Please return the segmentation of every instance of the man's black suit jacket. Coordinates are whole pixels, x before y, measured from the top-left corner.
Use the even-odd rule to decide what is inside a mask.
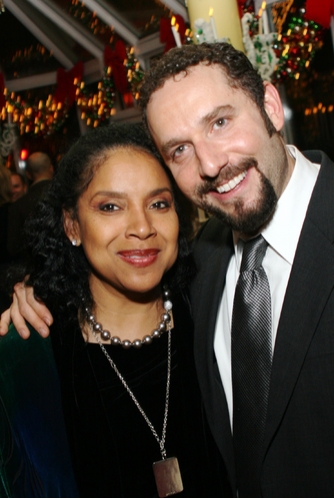
[[[304,222],[293,264],[279,323],[273,361],[267,420],[262,458],[261,476],[258,495],[266,497],[334,497],[334,246],[334,163],[321,151],[310,151],[304,154],[313,162],[322,164]],[[225,461],[234,494],[237,494],[232,439],[227,404],[213,348],[216,317],[225,283],[226,270],[233,250],[232,233],[216,219],[211,219],[199,234],[194,246],[194,252],[198,273],[192,285],[191,295],[195,326],[195,356],[200,385],[208,417],[213,434]]]

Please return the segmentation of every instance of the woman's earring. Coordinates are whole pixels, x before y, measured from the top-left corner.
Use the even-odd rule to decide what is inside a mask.
[[[77,245],[77,241],[75,240],[76,239],[72,240],[72,245],[75,246]]]

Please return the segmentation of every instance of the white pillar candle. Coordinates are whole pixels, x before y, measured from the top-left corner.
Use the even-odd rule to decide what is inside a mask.
[[[208,20],[208,12],[213,8],[214,16],[214,21],[217,37],[217,39],[225,38],[229,39],[232,45],[239,50],[244,51],[244,46],[242,40],[242,33],[237,0],[187,0],[187,5],[191,27],[194,31],[194,22],[200,18]]]
[[[218,40],[218,36],[216,27],[215,22],[213,15],[213,9],[211,8],[209,12],[209,15],[211,27],[213,34],[214,40],[216,41]]]
[[[181,37],[179,33],[176,25],[175,24],[175,17],[172,17],[171,23],[171,27],[176,45],[177,47],[181,47],[182,46]]]

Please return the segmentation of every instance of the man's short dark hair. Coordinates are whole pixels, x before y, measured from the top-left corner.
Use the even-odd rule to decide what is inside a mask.
[[[186,75],[189,69],[200,64],[211,66],[216,65],[220,66],[231,88],[242,90],[257,106],[264,120],[267,129],[270,136],[277,132],[265,110],[264,103],[264,88],[263,81],[260,75],[243,52],[236,50],[230,43],[203,43],[196,45],[185,45],[179,48],[174,48],[169,51],[160,58],[153,62],[143,81],[140,91],[140,97],[139,102],[143,115],[143,120],[145,128],[149,130],[147,118],[147,106],[152,94],[163,86],[166,81],[183,72]]]

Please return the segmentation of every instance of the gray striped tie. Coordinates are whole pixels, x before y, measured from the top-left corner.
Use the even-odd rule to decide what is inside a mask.
[[[235,454],[237,477],[237,484],[239,497],[257,497],[261,496],[259,479],[260,463],[260,455],[266,420],[267,403],[269,390],[272,357],[271,348],[271,298],[268,278],[262,266],[262,262],[267,248],[267,244],[261,235],[245,243],[244,247],[240,273],[235,292],[232,320],[232,373],[233,395],[233,439]]]

